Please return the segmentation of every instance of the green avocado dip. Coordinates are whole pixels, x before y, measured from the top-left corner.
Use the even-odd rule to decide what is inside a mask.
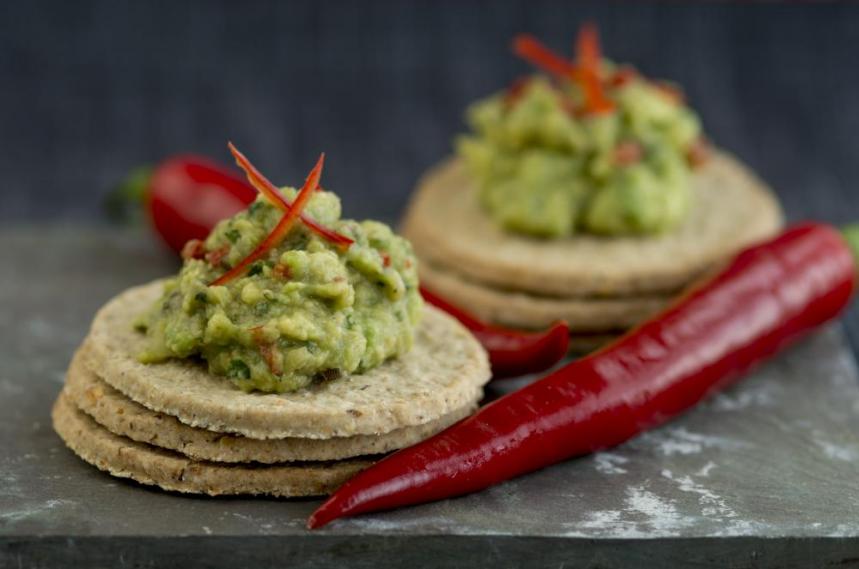
[[[303,213],[325,227],[354,240],[348,248],[333,244],[297,221],[284,239],[240,276],[219,287],[209,284],[250,254],[281,219],[282,212],[261,195],[246,210],[218,224],[204,242],[192,242],[186,248],[184,265],[178,275],[166,283],[163,295],[134,325],[147,335],[146,349],[138,358],[148,364],[172,358],[202,357],[212,374],[225,376],[244,391],[288,392],[347,373],[364,372],[410,350],[422,307],[414,258],[409,241],[393,234],[389,227],[379,222],[341,219],[340,198],[326,191],[315,191]],[[296,197],[296,189],[286,187],[280,191],[290,201]]]
[[[578,82],[537,76],[521,80],[508,90],[475,103],[467,112],[467,121],[473,132],[458,139],[455,147],[478,186],[480,201],[489,215],[506,230],[546,238],[560,238],[579,233],[614,235],[646,235],[667,231],[681,222],[691,202],[690,164],[702,140],[700,123],[695,113],[688,108],[675,88],[647,80],[630,70],[601,59],[599,74],[605,96],[613,107],[607,112],[589,113],[580,111],[584,93]]]

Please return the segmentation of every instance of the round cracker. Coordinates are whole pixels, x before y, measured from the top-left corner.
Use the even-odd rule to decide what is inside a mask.
[[[228,465],[191,459],[181,454],[133,441],[110,432],[74,406],[62,393],[53,406],[52,416],[54,428],[70,449],[85,461],[117,477],[132,479],[142,484],[158,486],[166,490],[188,493],[208,494],[212,496],[244,494],[286,497],[313,496],[329,494],[351,477],[372,464],[371,460],[350,460],[327,462],[294,463],[285,465]]]
[[[431,436],[470,414],[476,405],[470,405],[422,425],[397,429],[378,436],[366,435],[325,439],[290,438],[282,439],[255,439],[215,432],[188,426],[172,416],[153,411],[127,398],[99,378],[84,366],[81,353],[75,355],[67,373],[64,394],[74,405],[112,433],[126,437],[132,440],[175,451],[194,459],[221,462],[256,462],[266,464],[296,461],[328,461],[367,455],[384,454],[416,443]]]
[[[403,234],[410,239],[419,257],[446,267],[453,267],[474,280],[498,287],[560,297],[665,294],[676,292],[713,264],[750,244],[773,235],[783,225],[780,207],[771,190],[741,163],[724,152],[714,152],[712,159],[693,174],[693,205],[684,222],[672,232],[650,237],[602,237],[582,234],[563,239],[543,240],[504,231],[485,213],[479,203],[476,189],[460,160],[449,159],[432,169],[419,184],[403,223]]]
[[[475,403],[482,397],[482,387],[491,377],[486,353],[474,337],[455,318],[428,306],[415,333],[414,346],[409,352],[363,374],[346,375],[338,379],[319,383],[298,391],[282,394],[242,392],[227,379],[209,374],[202,364],[188,360],[173,360],[158,364],[141,364],[136,357],[145,345],[145,336],[132,329],[132,320],[159,297],[164,281],[155,282],[127,290],[110,301],[97,313],[85,344],[88,348],[84,363],[102,379],[128,397],[150,409],[177,417],[183,423],[212,431],[233,433],[259,439],[299,437],[316,439],[360,435],[378,435],[405,427],[423,425]]]
[[[473,281],[454,272],[445,270],[427,262],[422,262],[419,267],[421,283],[451,302],[466,309],[481,319],[507,326],[536,329],[546,327],[559,320],[567,321],[571,333],[603,333],[628,329],[656,313],[667,305],[669,298],[657,296],[598,298],[564,298],[541,296],[521,292],[498,289]]]

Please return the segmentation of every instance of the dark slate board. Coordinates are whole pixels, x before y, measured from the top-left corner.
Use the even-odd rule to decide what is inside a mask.
[[[0,567],[134,566],[255,566],[323,567],[348,561],[351,566],[517,567],[522,565],[553,567],[674,567],[686,564],[707,567],[859,566],[859,389],[855,364],[838,326],[828,328],[677,421],[611,451],[568,462],[472,496],[340,522],[323,531],[307,533],[302,524],[319,501],[188,497],[157,491],[109,477],[71,455],[50,428],[49,408],[62,383],[65,366],[97,306],[122,288],[170,272],[173,262],[138,236],[68,226],[0,232],[0,264],[8,269],[0,283],[0,362]]]

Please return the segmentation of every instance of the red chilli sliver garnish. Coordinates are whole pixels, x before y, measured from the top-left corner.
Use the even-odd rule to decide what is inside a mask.
[[[272,373],[276,375],[281,375],[283,371],[277,361],[273,343],[266,340],[263,331],[263,326],[261,325],[250,329],[251,334],[253,339],[256,343],[260,353]]]
[[[228,146],[235,159],[237,164],[246,174],[249,181],[257,190],[268,198],[273,204],[284,212],[289,211],[292,206],[282,195],[279,190],[233,145],[230,141]],[[310,229],[328,241],[342,247],[349,247],[354,241],[350,238],[324,227],[305,215],[301,215],[300,220]],[[321,185],[318,189],[322,191]]]
[[[206,254],[204,243],[198,239],[191,239],[186,242],[181,251],[181,257],[185,260],[195,259],[199,260],[204,258]]]
[[[687,150],[687,160],[692,168],[697,168],[702,166],[710,159],[712,151],[709,143],[704,137],[700,137],[693,142]]]
[[[528,83],[528,77],[519,77],[511,83],[511,84],[507,89],[504,95],[504,103],[507,107],[511,107],[519,101],[523,95]]]
[[[230,252],[230,248],[227,244],[221,247],[210,252],[206,253],[205,258],[208,263],[214,267],[219,266],[223,260]]]
[[[263,343],[258,346],[260,353],[270,370],[275,375],[281,375],[283,371],[278,364],[276,358],[273,344],[269,343]]]
[[[614,162],[619,165],[622,166],[630,165],[639,162],[643,157],[643,148],[639,143],[632,141],[622,141],[614,148]]]
[[[310,173],[289,210],[285,212],[278,223],[266,238],[246,257],[226,273],[212,282],[210,286],[221,286],[241,275],[248,269],[250,265],[258,260],[279,244],[288,233],[295,221],[300,215],[319,183],[324,163],[324,152]]]
[[[671,102],[676,105],[681,105],[685,103],[685,95],[679,87],[671,83],[663,81],[658,81],[653,84],[654,88],[656,89]]]
[[[559,78],[578,82],[584,92],[585,98],[584,113],[595,114],[614,111],[615,104],[605,96],[599,72],[601,59],[597,29],[591,22],[582,26],[576,42],[577,62],[573,64],[547,47],[534,37],[526,34],[521,34],[515,37],[513,43],[513,53],[535,66]]]
[[[527,34],[520,34],[515,37],[513,43],[513,52],[518,56],[535,66],[544,70],[557,77],[569,80],[574,78],[576,74],[576,66],[551,50],[534,37]]]
[[[600,75],[601,55],[597,27],[592,23],[586,23],[580,29],[576,42],[577,63],[580,70],[579,77],[580,84],[585,94],[585,109],[587,113],[595,114],[614,111],[615,104],[605,96]]]
[[[272,270],[272,274],[276,277],[282,280],[289,280],[291,277],[291,273],[290,268],[286,265],[279,263],[274,266]]]
[[[617,88],[621,87],[631,82],[638,77],[638,73],[634,68],[627,66],[623,66],[616,71],[608,78],[607,83],[610,87]]]

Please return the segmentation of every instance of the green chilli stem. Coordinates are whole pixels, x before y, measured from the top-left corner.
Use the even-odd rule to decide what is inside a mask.
[[[855,223],[841,228],[841,232],[849,246],[853,254],[857,267],[859,267],[859,224]]]

